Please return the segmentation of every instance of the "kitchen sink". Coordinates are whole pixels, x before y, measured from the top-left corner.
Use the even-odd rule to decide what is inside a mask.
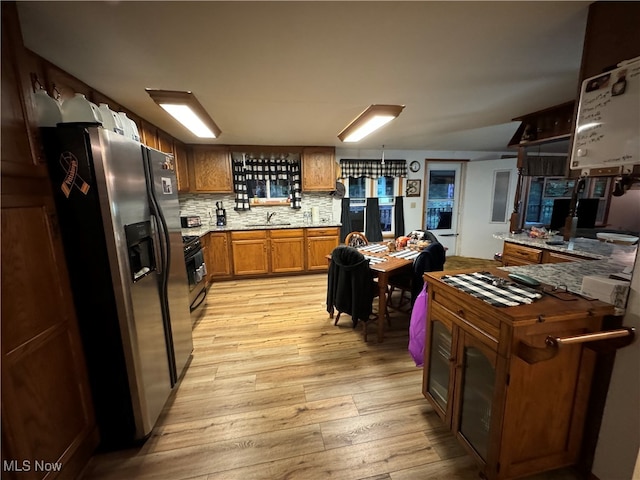
[[[252,224],[247,224],[248,227],[270,227],[287,226],[292,224],[290,223],[285,223],[276,222],[272,223],[268,223]]]

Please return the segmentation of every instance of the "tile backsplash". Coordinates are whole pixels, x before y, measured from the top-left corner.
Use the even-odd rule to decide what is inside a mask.
[[[303,224],[303,212],[311,212],[312,207],[319,207],[321,223],[336,223],[340,220],[333,216],[333,197],[328,193],[302,193],[302,209],[293,209],[288,206],[263,206],[253,207],[247,211],[234,211],[234,194],[179,194],[180,215],[196,215],[200,216],[204,225],[215,225],[215,216],[216,202],[222,202],[227,216],[227,228],[242,228],[248,224],[265,223],[267,212],[277,212],[273,219],[273,223],[284,222],[295,224]]]

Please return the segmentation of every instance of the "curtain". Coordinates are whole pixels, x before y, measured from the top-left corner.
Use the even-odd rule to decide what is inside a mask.
[[[378,197],[366,198],[365,225],[365,235],[370,242],[379,242],[383,240],[381,225],[381,222]]]
[[[235,202],[234,210],[239,211],[243,211],[250,210],[250,206],[246,183],[246,178],[243,160],[232,159],[233,169]]]
[[[234,180],[235,210],[250,210],[250,202],[247,189],[247,180],[265,180],[276,181],[280,179],[287,180],[290,186],[290,208],[301,209],[301,170],[299,154],[282,154],[266,156],[262,154],[247,153],[249,154],[233,152],[232,156]]]
[[[301,207],[302,194],[301,193],[301,165],[299,159],[297,162],[293,162],[290,164],[289,183],[291,187],[290,196],[290,204],[291,208],[296,209],[300,209]]]
[[[404,196],[395,197],[394,214],[394,230],[396,237],[405,235],[404,215],[403,200]]]
[[[527,176],[559,176],[563,177],[566,175],[567,157],[561,156],[528,156],[524,158],[522,175]]]
[[[403,177],[407,176],[406,160],[387,160],[383,163],[379,160],[362,160],[340,159],[341,173],[341,178],[356,177],[362,177],[377,178],[382,176]]]
[[[352,231],[351,219],[350,214],[350,198],[342,198],[341,203],[341,224],[340,233],[341,243],[344,243],[347,235]]]

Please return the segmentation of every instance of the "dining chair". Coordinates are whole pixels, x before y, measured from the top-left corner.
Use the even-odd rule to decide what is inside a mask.
[[[355,248],[347,245],[340,245],[332,251],[328,273],[326,306],[331,319],[337,310],[334,325],[337,325],[342,313],[350,314],[354,330],[359,322],[363,322],[364,340],[367,341],[367,326],[369,322],[378,319],[378,314],[373,312],[373,299],[379,295],[378,283],[374,281],[374,274],[369,265],[369,260]]]
[[[345,245],[353,247],[359,247],[364,246],[369,244],[367,237],[362,233],[357,231],[353,231],[348,234],[345,239]]]
[[[414,260],[410,273],[395,276],[390,279],[390,287],[389,298],[391,303],[392,295],[395,289],[400,289],[400,294],[397,305],[393,308],[400,309],[405,304],[409,305],[406,310],[410,311],[413,307],[415,300],[422,289],[424,283],[423,274],[432,271],[442,271],[446,260],[446,250],[436,239],[419,254]]]

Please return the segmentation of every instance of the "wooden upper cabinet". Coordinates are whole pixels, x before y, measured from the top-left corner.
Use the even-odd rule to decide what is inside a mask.
[[[88,100],[93,101],[92,92],[88,85],[54,65],[47,62],[45,67],[45,71],[47,88],[51,96],[55,98],[62,103],[64,101],[74,97],[76,93],[83,94]]]
[[[158,135],[158,131],[156,127],[148,122],[144,120],[140,120],[138,127],[141,142],[150,148],[159,149]]]
[[[631,59],[640,55],[640,44],[638,34],[638,24],[640,20],[640,2],[594,2],[589,5],[589,10],[581,65],[580,80],[599,74],[622,61]]]
[[[190,161],[188,166],[189,172],[189,184],[191,192],[202,193],[229,193],[233,192],[233,183],[231,157],[229,149],[223,146],[192,145],[191,150]]]
[[[47,173],[44,164],[39,164],[36,145],[37,132],[34,121],[35,115],[34,95],[29,94],[32,90],[28,79],[27,60],[24,49],[14,44],[21,42],[19,26],[5,20],[7,6],[3,2],[2,11],[2,40],[1,45],[2,67],[1,102],[2,115],[1,132],[2,140],[1,144],[2,175],[10,174],[21,175],[34,175],[46,178]]]
[[[158,145],[157,149],[165,153],[175,155],[174,144],[174,140],[172,136],[163,131],[158,129],[157,132],[157,137]]]
[[[521,124],[516,131],[509,143],[508,147],[533,145],[567,139],[571,136],[575,105],[574,101],[568,102],[512,119],[514,121],[521,121]]]
[[[335,158],[335,147],[304,147],[302,155],[302,191],[333,191],[335,188],[336,177]]]
[[[178,192],[183,193],[189,191],[189,175],[187,151],[187,147],[182,143],[174,139],[174,147],[175,165],[178,187]]]

